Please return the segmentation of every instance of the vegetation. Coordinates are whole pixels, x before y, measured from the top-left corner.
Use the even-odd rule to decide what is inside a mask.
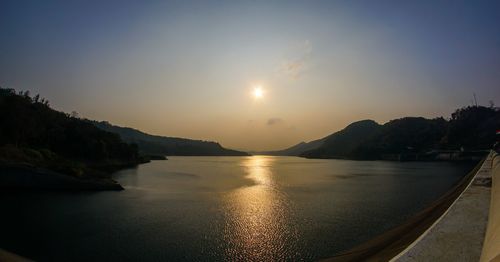
[[[429,119],[413,117],[409,117],[401,119],[393,120],[383,125],[375,132],[371,134],[364,139],[358,140],[363,142],[357,144],[355,148],[349,152],[349,157],[359,159],[377,159],[386,158],[391,155],[398,154],[425,153],[431,149],[440,148],[439,142],[446,131],[446,122],[443,118]]]
[[[108,172],[124,166],[130,166],[142,162],[136,145],[123,142],[118,135],[97,128],[89,122],[70,115],[51,109],[47,100],[41,99],[39,95],[31,97],[28,91],[16,93],[13,89],[0,89],[0,164],[32,166],[45,168],[69,175],[82,178],[108,177]]]
[[[436,157],[436,152],[445,151],[454,151],[467,152],[491,149],[495,141],[495,131],[500,129],[500,111],[498,107],[471,106],[457,109],[448,121],[444,118],[428,119],[417,117],[409,117],[393,120],[381,126],[372,120],[365,120],[353,123],[342,130],[326,137],[312,142],[299,144],[285,150],[270,152],[279,155],[298,155],[310,158],[323,158],[370,159],[386,159],[395,160],[405,156],[415,156],[415,158],[429,160]]]
[[[456,110],[451,116],[446,134],[441,142],[442,145],[448,148],[455,149],[465,148],[466,149],[487,149],[491,147],[495,140],[495,131],[500,129],[500,112],[499,108],[495,108],[492,103],[491,107],[473,106]]]
[[[359,142],[368,138],[377,133],[381,126],[374,121],[370,120],[365,120],[357,122],[351,124],[342,130],[331,135],[325,138],[323,144],[316,149],[310,150],[305,154],[300,154],[307,157],[316,156],[320,158],[344,158],[351,157],[351,152],[359,146]]]
[[[315,149],[321,146],[326,138],[321,138],[323,139],[320,139],[308,142],[301,142],[291,147],[282,150],[274,151],[263,151],[255,152],[256,154],[271,155],[275,155],[294,156],[298,156],[304,152]]]
[[[245,156],[249,154],[239,151],[224,148],[219,143],[208,141],[204,141],[181,138],[170,137],[150,135],[135,129],[117,126],[111,124],[105,121],[100,122],[90,121],[89,122],[104,130],[115,133],[120,135],[123,140],[132,143],[137,144],[140,152],[145,155],[171,155],[194,156]]]
[[[105,122],[99,122],[78,118],[77,113],[67,114],[51,109],[48,101],[38,95],[31,97],[28,91],[16,93],[13,89],[0,89],[0,165],[19,165],[44,168],[80,178],[108,177],[110,171],[127,166],[132,166],[150,159],[164,159],[164,155],[248,155],[243,152],[227,149],[215,142],[149,135],[135,129],[115,126]],[[396,155],[427,155],[432,151],[452,150],[469,151],[489,149],[495,142],[495,131],[500,129],[500,110],[496,107],[470,106],[456,110],[448,121],[444,118],[428,119],[417,117],[409,117],[393,120],[383,125],[371,120],[365,120],[353,123],[342,130],[323,138],[307,143],[301,143],[287,149],[268,153],[279,155],[298,155],[311,158],[387,159],[392,159]],[[140,153],[148,157],[140,157]]]

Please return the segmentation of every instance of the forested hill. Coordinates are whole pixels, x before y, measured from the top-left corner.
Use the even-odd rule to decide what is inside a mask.
[[[265,154],[274,155],[305,156],[304,152],[312,152],[319,157],[334,157],[334,156],[343,158],[346,154],[358,146],[358,141],[362,140],[369,136],[382,126],[372,120],[363,120],[352,123],[342,130],[320,139],[309,142],[303,142],[282,150],[275,151],[263,152]]]
[[[249,154],[239,151],[224,148],[219,143],[208,141],[195,140],[180,138],[151,135],[132,128],[116,126],[104,121],[100,122],[94,121],[90,121],[96,126],[104,130],[115,133],[120,135],[122,139],[130,143],[137,144],[140,152],[145,154],[164,155],[201,156],[245,156]]]
[[[31,97],[28,91],[16,93],[13,89],[0,89],[0,165],[21,165],[47,169],[76,177],[88,177],[105,176],[106,172],[121,167],[134,165],[143,161],[139,156],[137,146],[122,141],[118,135],[98,128],[86,121],[52,109],[47,101],[38,95]]]
[[[254,153],[258,154],[268,155],[287,156],[298,156],[304,152],[306,151],[315,149],[321,146],[326,138],[321,138],[323,139],[318,139],[313,141],[307,142],[301,142],[295,145],[288,148],[282,150],[272,151],[258,151]]]
[[[309,158],[335,158],[367,160],[372,159],[394,159],[407,156],[431,160],[436,157],[439,152],[448,151],[463,151],[467,152],[490,149],[495,142],[495,131],[500,129],[500,110],[496,107],[470,106],[456,110],[448,120],[442,118],[428,119],[420,117],[408,117],[392,120],[382,125],[370,120],[365,120],[353,123],[342,130],[334,133],[311,144],[299,144],[284,150],[271,152],[272,154],[291,155],[297,155]]]

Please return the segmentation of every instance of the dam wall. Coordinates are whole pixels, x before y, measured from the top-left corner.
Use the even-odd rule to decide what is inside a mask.
[[[491,164],[491,177],[492,177],[490,209],[489,212],[489,216],[486,234],[484,241],[480,262],[500,261],[500,154],[496,153],[493,153]]]
[[[496,207],[491,206],[496,210],[496,220],[489,218],[490,200],[494,200],[491,191],[491,179],[493,162],[497,163],[497,168],[496,172],[498,173],[498,163],[500,157],[493,158],[497,154],[491,151],[468,185],[448,209],[428,229],[402,252],[390,260],[399,262],[418,261],[480,261],[482,253],[488,222],[492,224],[493,231],[490,242],[484,245],[484,249],[487,250],[488,255],[483,255],[485,260],[481,261],[491,261],[490,257],[495,257],[500,250],[500,246],[498,241],[500,241],[499,229],[500,221],[500,189],[499,182],[497,178]]]

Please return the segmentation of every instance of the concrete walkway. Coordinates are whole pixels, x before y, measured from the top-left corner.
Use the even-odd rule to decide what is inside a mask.
[[[400,262],[413,261],[479,261],[488,220],[488,214],[490,205],[491,183],[491,165],[492,153],[487,158],[469,186],[441,218],[428,230],[404,251],[402,253],[391,260]]]

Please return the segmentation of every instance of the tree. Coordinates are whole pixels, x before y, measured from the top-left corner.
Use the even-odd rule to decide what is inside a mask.
[[[78,120],[79,116],[79,115],[77,111],[72,111],[70,115],[70,117],[75,118],[77,118]]]

